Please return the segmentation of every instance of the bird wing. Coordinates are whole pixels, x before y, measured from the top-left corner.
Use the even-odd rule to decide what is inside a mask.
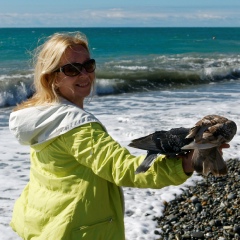
[[[190,143],[193,139],[187,139],[186,137],[189,132],[190,129],[181,127],[182,128],[173,128],[168,131],[163,135],[158,134],[158,132],[153,136],[154,142],[155,142],[158,149],[160,149],[163,154],[171,155],[172,154],[177,154],[183,152],[182,147],[185,145]]]
[[[185,145],[190,143],[193,139],[186,139],[186,137],[189,132],[190,128],[184,128],[180,127],[182,128],[175,128],[171,129],[168,131],[156,131],[155,133],[136,139],[132,140],[132,142],[128,145],[132,147],[150,151],[154,151],[163,154],[176,154],[182,152],[181,148]]]
[[[154,151],[159,152],[159,150],[156,145],[156,143],[153,139],[153,135],[155,134],[151,134],[149,135],[132,140],[132,141],[128,146],[144,150]],[[164,134],[167,131],[160,131],[160,133]]]
[[[141,173],[142,172],[146,172],[150,167],[152,165],[158,154],[164,154],[172,156],[182,152],[184,151],[180,148],[183,146],[191,142],[193,140],[191,139],[186,139],[186,135],[188,134],[190,129],[188,128],[174,128],[167,131],[157,131],[152,134],[136,139],[132,140],[132,141],[129,145],[129,146],[140,149],[147,150],[148,152],[146,157],[136,170],[135,174]]]

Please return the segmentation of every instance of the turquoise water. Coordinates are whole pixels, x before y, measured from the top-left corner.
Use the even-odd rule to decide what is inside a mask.
[[[94,49],[93,53],[97,58],[116,57],[130,55],[166,54],[199,53],[233,53],[240,52],[240,28],[78,28],[6,28],[2,28],[0,31],[0,51],[1,49],[0,61],[13,60],[17,58],[20,60],[25,60],[29,58],[27,51],[34,49],[41,40],[50,35],[56,32],[75,31],[80,31],[86,34],[89,40],[91,48]]]
[[[233,120],[240,126],[240,59],[240,28],[113,28],[97,28],[95,29],[65,29],[69,31],[80,30],[88,36],[90,43],[92,55],[97,61],[97,95],[85,105],[86,110],[94,114],[106,127],[110,135],[123,146],[127,148],[130,140],[161,130],[168,130],[175,127],[191,127],[198,120],[207,114],[218,114]],[[63,29],[0,29],[0,187],[0,219],[0,239],[3,235],[5,240],[19,239],[9,226],[14,202],[18,197],[26,183],[29,173],[29,147],[19,145],[8,129],[9,114],[16,103],[25,99],[33,93],[31,86],[33,77],[33,72],[31,64],[31,51],[46,37]],[[178,187],[174,186],[157,190],[124,188],[126,212],[134,212],[131,216],[125,214],[126,239],[134,239],[133,235],[149,239],[154,239],[155,222],[151,220],[162,214],[166,200],[170,201],[186,187],[195,185],[199,179],[195,174],[187,183]],[[240,136],[239,131],[231,143],[231,148],[224,150],[224,159],[239,158],[239,148]],[[128,149],[134,154],[144,154],[134,149]]]
[[[33,73],[31,61],[32,57],[32,51],[50,35],[56,32],[75,31],[80,31],[87,35],[89,41],[92,57],[96,59],[97,63],[96,75],[97,77],[97,84],[96,95],[102,95],[136,91],[147,91],[176,88],[191,85],[195,85],[221,81],[238,80],[240,77],[240,62],[239,58],[240,52],[240,28],[78,28],[2,28],[0,31],[0,107],[14,105],[32,95],[33,89],[30,87],[33,79]]]

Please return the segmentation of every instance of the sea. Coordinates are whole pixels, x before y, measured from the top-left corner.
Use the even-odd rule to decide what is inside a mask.
[[[9,226],[14,203],[29,179],[29,147],[20,145],[9,131],[8,126],[9,115],[15,105],[31,97],[34,92],[33,84],[33,69],[32,58],[36,47],[40,45],[52,34],[58,32],[71,32],[80,31],[86,35],[88,39],[92,58],[96,59],[96,88],[93,96],[89,97],[85,104],[85,109],[95,115],[106,127],[111,136],[134,155],[147,154],[142,150],[134,149],[128,146],[131,140],[159,130],[168,130],[174,127],[192,127],[199,120],[206,115],[213,114],[224,116],[236,122],[240,127],[240,28],[0,28],[0,240],[16,240],[20,239]],[[139,239],[158,239],[161,231],[154,219],[164,214],[164,203],[172,200],[183,191],[203,180],[202,176],[195,174],[180,186],[169,186],[162,189],[140,189],[123,187],[125,199],[125,227],[127,240]],[[240,135],[238,130],[228,149],[223,150],[224,159],[239,158],[240,144]]]

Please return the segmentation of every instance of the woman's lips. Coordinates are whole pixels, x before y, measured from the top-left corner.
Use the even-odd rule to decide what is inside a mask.
[[[79,83],[75,85],[78,87],[85,87],[89,85],[89,82],[84,82],[86,83]]]

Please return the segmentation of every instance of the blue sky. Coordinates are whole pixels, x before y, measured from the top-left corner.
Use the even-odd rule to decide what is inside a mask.
[[[240,0],[121,0],[117,1],[111,0],[58,0],[54,1],[50,0],[1,0],[0,7],[0,27],[240,27]]]

